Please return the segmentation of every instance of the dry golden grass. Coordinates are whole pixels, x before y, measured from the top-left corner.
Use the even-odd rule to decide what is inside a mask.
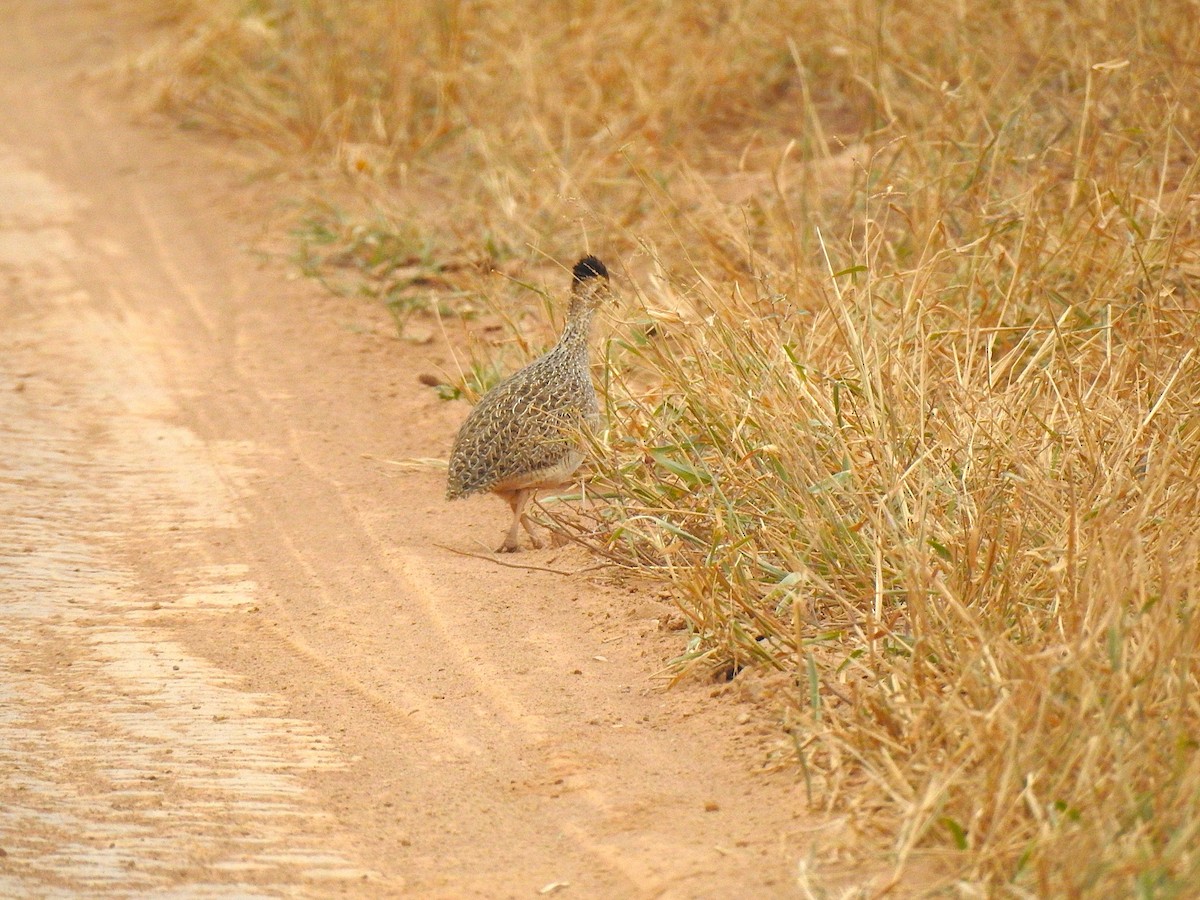
[[[817,850],[892,860],[899,892],[913,858],[933,856],[946,888],[965,895],[1186,897],[1200,884],[1200,359],[1200,118],[1200,17],[1193,2],[830,2],[816,11],[757,0],[730,3],[350,2],[180,3],[179,36],[156,61],[164,101],[181,116],[261,142],[291,165],[340,175],[375,203],[375,220],[346,223],[327,213],[305,233],[350,260],[358,283],[407,311],[429,295],[458,310],[438,278],[490,299],[533,353],[518,307],[533,297],[520,280],[546,258],[569,264],[585,247],[622,266],[636,312],[605,347],[609,426],[598,447],[593,541],[600,552],[674,582],[693,636],[680,668],[731,673],[748,664],[777,670],[794,757],[816,805],[850,814],[857,844]]]

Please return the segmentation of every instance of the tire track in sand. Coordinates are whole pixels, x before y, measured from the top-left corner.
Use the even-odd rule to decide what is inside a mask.
[[[82,255],[68,231],[79,203],[7,150],[0,152],[0,278],[6,286],[0,344],[0,596],[0,784],[0,896],[153,895],[172,884],[174,896],[276,896],[281,893],[327,893],[334,883],[375,877],[339,846],[336,822],[305,795],[304,774],[345,765],[326,736],[310,723],[286,716],[280,697],[243,690],[238,679],[188,652],[169,633],[173,621],[205,617],[212,628],[254,606],[254,587],[241,567],[199,563],[158,596],[148,593],[111,551],[124,541],[168,530],[177,548],[237,524],[228,491],[194,434],[167,421],[173,410],[138,320],[127,309],[106,316],[71,274]]]

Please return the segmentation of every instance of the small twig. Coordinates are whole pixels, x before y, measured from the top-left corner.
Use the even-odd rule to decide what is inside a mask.
[[[515,563],[505,561],[494,556],[471,552],[435,543],[436,547],[459,555],[473,558],[493,563],[497,565],[510,568],[546,572],[568,577],[580,573],[573,571],[567,571],[550,567]]]
[[[853,706],[854,704],[853,700],[845,693],[835,686],[826,681],[822,680],[822,686],[836,697],[848,705]]]
[[[388,464],[408,470],[431,469],[445,469],[449,465],[445,459],[436,458],[416,457],[398,460],[381,457],[366,453],[361,453],[360,458]]]

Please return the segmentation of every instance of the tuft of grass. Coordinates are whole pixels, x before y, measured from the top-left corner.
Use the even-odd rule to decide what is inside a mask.
[[[771,671],[793,764],[817,807],[849,814],[855,841],[817,847],[804,867],[806,885],[823,860],[889,858],[896,886],[926,859],[946,876],[927,887],[1022,896],[1183,896],[1199,881],[1200,723],[1200,164],[1200,18],[1185,0],[1147,4],[830,2],[820,14],[758,0],[697,4],[417,2],[260,1],[193,4],[164,53],[149,59],[165,104],[186,120],[254,140],[334,193],[366,197],[372,214],[344,219],[326,208],[297,237],[303,267],[336,285],[399,305],[401,315],[481,315],[492,330],[449,393],[473,395],[552,339],[559,269],[586,248],[621,263],[629,314],[606,344],[602,374],[609,419],[597,445],[582,538],[619,563],[671,582],[690,630],[676,672],[743,678],[742,670]]]

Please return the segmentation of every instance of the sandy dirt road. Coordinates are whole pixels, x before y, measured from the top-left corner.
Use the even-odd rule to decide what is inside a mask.
[[[527,553],[520,561],[580,574],[510,569],[442,549],[480,550],[504,531],[507,509],[490,497],[448,506],[439,471],[397,467],[386,460],[443,456],[466,406],[440,402],[415,376],[444,362],[445,347],[404,345],[379,310],[328,297],[247,251],[264,211],[221,158],[219,143],[140,123],[89,72],[138,47],[137,3],[11,2],[0,30],[0,700],[0,896],[309,896],[530,897],[555,884],[561,897],[794,897],[796,868],[814,828],[793,777],[761,773],[764,740],[744,721],[747,708],[701,684],[666,691],[653,676],[682,640],[657,625],[669,609],[644,590],[620,585],[575,549]]]

